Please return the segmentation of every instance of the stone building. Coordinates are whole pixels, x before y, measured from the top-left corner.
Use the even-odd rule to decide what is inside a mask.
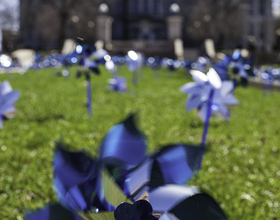
[[[246,30],[244,38],[244,42],[246,39],[251,43],[257,45],[258,49],[262,51],[268,52],[272,50],[274,43],[274,36],[275,38],[274,29],[274,19],[272,13],[272,5],[271,0],[250,0],[248,4],[245,7],[247,14]]]
[[[184,48],[192,48],[201,45],[206,36],[203,36],[199,39],[194,36],[190,36],[188,32],[190,26],[198,24],[199,21],[192,21],[191,13],[193,8],[197,2],[196,0],[103,0],[96,0],[94,9],[85,14],[80,6],[81,12],[75,8],[71,9],[66,26],[65,38],[85,37],[90,43],[101,39],[105,44],[105,48],[114,54],[119,53],[125,53],[131,49],[143,52],[148,55],[159,54],[162,56],[174,56],[174,42],[176,38],[182,40]],[[243,14],[242,21],[244,28],[240,32],[240,36],[237,40],[239,45],[246,48],[249,44],[253,44],[263,51],[270,51],[273,46],[273,21],[271,4],[271,0],[251,0],[242,2],[240,9]],[[60,46],[54,30],[51,36],[53,39],[43,39],[47,34],[40,35],[38,27],[34,22],[43,13],[36,13],[37,8],[41,5],[42,0],[21,0],[20,34],[23,46],[36,49],[53,48]],[[222,47],[234,47],[227,44],[222,42]],[[219,38],[213,37],[215,43],[219,43]],[[52,30],[52,26],[44,25],[49,28],[48,34]],[[212,11],[214,17],[217,11]],[[233,2],[238,0],[228,0]],[[89,10],[88,5],[85,9]]]
[[[180,0],[175,3],[169,0],[131,0],[127,1],[125,6],[125,1],[120,0],[118,1],[107,1],[108,11],[103,11],[101,6],[97,17],[96,30],[96,38],[102,40],[107,43],[105,48],[114,53],[120,53],[132,49],[143,52],[148,55],[156,54],[160,54],[163,56],[172,56],[174,53],[174,39],[183,39],[183,33],[184,20],[183,11],[180,6],[184,5],[186,1]]]

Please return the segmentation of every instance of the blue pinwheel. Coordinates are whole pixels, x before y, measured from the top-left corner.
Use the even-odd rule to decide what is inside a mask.
[[[210,117],[212,116],[212,112],[225,119],[229,119],[230,114],[226,106],[233,106],[239,103],[237,99],[233,96],[232,92],[234,88],[232,81],[222,81],[216,71],[212,68],[210,68],[206,75],[199,71],[195,70],[191,70],[192,76],[195,82],[191,82],[184,85],[179,90],[189,95],[187,102],[187,111],[193,109],[197,109],[198,115],[205,123],[204,128],[202,139],[202,145],[205,145],[209,124]]]
[[[129,50],[125,59],[129,70],[133,73],[132,82],[134,86],[137,86],[138,76],[136,71],[141,67],[143,60],[142,55],[140,53],[136,53],[135,51]]]
[[[58,144],[54,159],[53,167],[54,171],[54,187],[59,203],[73,215],[78,214],[85,219],[99,219],[98,216],[109,215],[123,202],[134,203],[138,200],[144,198],[147,193],[151,200],[155,199],[159,202],[153,192],[169,184],[184,185],[199,170],[202,156],[205,148],[183,144],[177,144],[166,146],[157,152],[149,156],[146,152],[147,145],[146,136],[141,133],[134,124],[134,116],[132,115],[121,123],[114,126],[110,129],[100,145],[100,154],[98,158],[93,159],[82,152],[69,152],[60,144]],[[42,212],[38,212],[29,214],[30,218],[39,214]],[[167,206],[166,212],[173,206]],[[178,205],[177,202],[172,205]]]
[[[9,82],[7,81],[2,82],[4,83],[0,83],[0,128],[4,127],[3,126],[3,119],[9,119],[13,117],[17,114],[16,107],[15,109],[14,104],[18,101],[20,93],[19,91],[13,91],[13,90]]]
[[[127,83],[125,78],[115,75],[114,74],[114,78],[113,79],[109,79],[108,81],[109,85],[108,89],[111,90],[118,92],[127,92]]]
[[[87,104],[87,108],[89,116],[90,115],[92,115],[92,100],[91,79],[90,71],[91,71],[97,75],[101,74],[100,73],[98,66],[98,65],[104,61],[104,58],[100,55],[104,53],[102,53],[96,52],[95,48],[96,47],[85,44],[83,46],[79,45],[78,49],[81,56],[79,62],[79,66],[81,67],[77,72],[76,74],[77,78],[81,77],[82,73],[84,73],[87,82],[86,83]]]

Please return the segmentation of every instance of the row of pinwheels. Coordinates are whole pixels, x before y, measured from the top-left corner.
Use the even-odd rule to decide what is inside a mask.
[[[135,127],[132,116],[109,130],[100,147],[100,157],[93,159],[81,152],[75,153],[68,151],[58,144],[53,164],[54,174],[54,186],[59,203],[49,205],[44,209],[34,213],[26,214],[27,219],[114,219],[162,219],[226,219],[225,215],[216,202],[208,195],[200,192],[196,187],[189,187],[183,186],[201,167],[202,159],[205,149],[206,136],[212,111],[216,112],[224,118],[230,117],[226,105],[234,105],[238,103],[233,94],[233,82],[221,80],[214,68],[210,68],[207,75],[197,70],[190,71],[196,83],[188,83],[180,89],[190,95],[187,102],[187,110],[196,108],[205,125],[201,146],[193,146],[182,144],[174,144],[163,148],[150,156],[146,155],[146,141],[144,135]],[[115,66],[110,56],[103,51],[99,51],[95,56],[99,60],[104,59],[106,68],[111,71],[116,80]],[[89,59],[85,56],[80,61],[88,78],[90,78],[89,69],[93,68],[98,73],[97,62]],[[131,51],[128,57],[127,62],[131,71],[135,71],[139,66],[137,53]],[[88,90],[89,98],[92,92]],[[90,110],[91,103],[87,102]]]
[[[112,216],[115,209],[115,219],[125,219],[129,216],[139,219],[183,219],[188,218],[192,219],[217,218],[226,219],[224,213],[213,199],[207,195],[202,193],[195,187],[188,187],[182,186],[200,169],[205,146],[205,135],[200,147],[181,144],[176,144],[164,147],[158,152],[150,156],[145,155],[146,147],[144,137],[134,125],[132,116],[122,123],[112,128],[108,133],[101,146],[101,157],[94,160],[82,153],[72,153],[58,146],[54,162],[54,184],[59,204],[50,205],[45,209],[35,213],[27,214],[27,219],[72,219],[82,218],[87,219],[102,219],[104,215]],[[181,90],[189,94],[188,109],[198,108],[202,119],[207,123],[211,115],[209,111],[215,110],[214,106],[221,110],[220,115],[225,116],[225,105],[230,103],[237,104],[237,102],[230,93],[234,86],[228,82],[222,82],[214,69],[210,69],[207,76],[197,70],[191,72],[196,83],[186,84]],[[7,96],[8,104],[14,103],[16,96],[18,99],[18,92],[12,92],[7,83],[3,83],[3,94]],[[110,60],[107,60],[105,65],[110,66]],[[147,198],[150,203],[140,200]],[[194,205],[200,204],[195,210]],[[134,205],[127,204],[134,203]]]

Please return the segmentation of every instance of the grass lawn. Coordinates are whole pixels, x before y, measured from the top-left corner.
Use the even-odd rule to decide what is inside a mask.
[[[54,201],[55,197],[52,186],[52,161],[55,141],[62,137],[72,150],[86,149],[93,157],[98,156],[98,145],[110,127],[124,119],[130,112],[138,112],[138,127],[148,136],[149,144],[149,154],[167,144],[182,142],[196,145],[200,143],[203,130],[203,124],[193,111],[185,112],[185,101],[187,97],[184,93],[179,92],[179,87],[188,81],[192,81],[183,69],[171,73],[166,70],[162,70],[159,78],[155,77],[154,71],[146,68],[139,75],[137,88],[132,85],[132,75],[124,66],[119,72],[120,76],[125,76],[128,81],[128,88],[133,91],[132,95],[106,91],[107,79],[112,78],[110,73],[103,68],[101,76],[92,75],[93,116],[89,118],[86,107],[86,83],[84,78],[76,79],[75,75],[76,67],[72,67],[70,79],[56,76],[57,69],[30,70],[25,75],[13,74],[0,74],[0,81],[9,80],[13,88],[22,92],[17,104],[18,114],[14,119],[4,122],[4,127],[0,132],[0,219],[24,219],[24,211],[41,207],[50,201]],[[279,145],[280,125],[279,121],[280,93],[276,92],[263,97],[259,88],[251,87],[246,88],[238,87],[234,95],[241,103],[232,109],[232,116],[228,123],[215,117],[211,119],[207,142],[208,150],[204,157],[202,169],[199,173],[189,184],[198,186],[201,190],[207,192],[217,200],[230,219],[280,219],[280,199],[279,184],[280,174]]]

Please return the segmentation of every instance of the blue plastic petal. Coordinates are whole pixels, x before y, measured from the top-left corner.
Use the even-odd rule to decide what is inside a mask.
[[[218,64],[213,65],[213,67],[218,74],[221,75],[227,74],[228,70],[228,67],[225,65],[221,63],[216,63]]]
[[[114,126],[109,130],[102,143],[100,149],[100,157],[101,159],[109,157],[119,159],[133,166],[137,165],[147,157],[146,152],[146,139],[144,135],[137,129],[134,123],[134,117],[135,116],[131,115],[123,122]]]
[[[70,152],[65,150],[58,146],[55,156],[53,165],[54,173],[54,185],[55,191],[59,201],[64,205],[68,207],[74,207],[75,205],[71,203],[71,201],[67,198],[69,193],[72,194],[74,193],[73,189],[78,185],[83,189],[83,196],[76,198],[76,202],[80,203],[86,202],[80,200],[89,200],[90,197],[94,190],[94,184],[92,184],[88,187],[86,187],[88,182],[92,181],[96,177],[97,173],[96,168],[96,163],[88,156],[81,152]],[[90,209],[89,201],[87,201],[88,209]],[[81,208],[85,210],[85,207]]]
[[[114,79],[112,79],[110,83],[111,85],[110,84],[110,89],[118,92],[125,92],[127,91],[126,84],[126,79],[122,77],[116,76],[115,74]]]
[[[66,200],[68,205],[71,209],[72,210],[88,210],[88,204],[87,204],[83,194],[82,193],[78,186],[73,186],[75,187],[70,188],[65,197]]]
[[[232,60],[232,56],[228,54],[226,55],[225,56],[222,62],[224,65],[228,66]]]
[[[213,198],[208,195],[203,193],[200,193],[190,197],[176,205],[176,206],[168,212],[172,213],[179,219],[198,220],[196,219],[203,220],[211,220],[213,219],[226,220],[228,219],[223,211],[218,204]]]
[[[178,144],[180,145],[173,145],[167,146],[152,156],[158,163],[162,173],[164,179],[164,183],[167,184],[173,183],[176,184],[183,184],[190,180],[195,173],[199,170],[200,163],[200,159],[204,152],[204,148],[188,145]]]

